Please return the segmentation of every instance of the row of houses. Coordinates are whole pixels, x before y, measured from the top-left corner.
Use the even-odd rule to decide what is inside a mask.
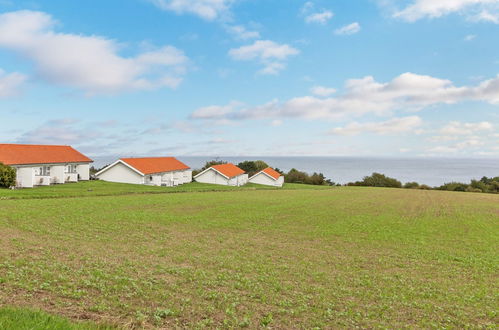
[[[145,158],[121,158],[95,174],[96,178],[105,181],[122,183],[161,186],[176,186],[195,181],[204,183],[233,186],[241,186],[250,183],[281,187],[284,182],[284,177],[272,168],[267,168],[251,177],[241,169],[233,164],[227,164],[215,165],[206,169],[193,177],[191,168],[174,157],[147,157]],[[29,188],[38,186],[90,180],[90,165],[93,161],[89,158],[70,146],[48,145],[0,144],[0,163],[16,168],[16,186],[20,188]]]

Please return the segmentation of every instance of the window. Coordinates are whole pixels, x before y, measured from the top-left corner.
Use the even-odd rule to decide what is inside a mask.
[[[39,168],[37,172],[39,173],[34,173],[41,176],[50,176],[50,166],[43,166]]]
[[[74,164],[70,164],[65,166],[65,173],[76,173],[76,165]]]

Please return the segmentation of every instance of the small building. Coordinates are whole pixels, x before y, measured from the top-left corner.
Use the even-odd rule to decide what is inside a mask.
[[[250,178],[249,177],[249,182],[252,183],[271,186],[281,187],[284,183],[284,177],[280,173],[269,167],[259,172]]]
[[[63,184],[69,182],[75,182],[89,180],[89,174],[91,159],[69,146],[55,145],[38,145],[16,144],[0,144],[0,162],[16,169],[16,187],[23,188],[31,188],[35,186],[44,186],[54,184]]]
[[[149,157],[145,158],[122,158],[95,174],[97,178],[104,181],[134,184],[141,184],[159,186],[175,186],[191,182],[192,180],[192,171],[190,167],[173,157]]]
[[[229,163],[227,164],[215,165],[203,171],[195,176],[194,178],[197,182],[213,184],[235,186],[240,186],[245,185],[248,181],[248,175],[241,169],[233,164]]]

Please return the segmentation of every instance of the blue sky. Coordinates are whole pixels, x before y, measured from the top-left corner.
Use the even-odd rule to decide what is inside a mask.
[[[70,144],[92,156],[177,155],[242,156],[316,155],[391,156],[499,157],[499,0],[357,0],[302,1],[294,0],[153,0],[22,1],[0,0],[0,141],[8,143]]]

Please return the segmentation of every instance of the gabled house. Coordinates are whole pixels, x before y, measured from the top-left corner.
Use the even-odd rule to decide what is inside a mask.
[[[100,180],[112,182],[136,184],[141,184],[159,186],[175,186],[191,182],[192,180],[192,171],[190,167],[173,157],[148,157],[146,158],[122,158],[98,172],[95,176]]]
[[[241,169],[233,164],[229,163],[227,164],[215,165],[203,171],[195,176],[194,178],[197,182],[214,184],[223,185],[236,186],[240,186],[245,185],[248,181],[248,175]]]
[[[69,182],[77,182],[83,180],[89,180],[89,171],[92,160],[76,150],[69,146],[55,145],[38,145],[16,144],[0,144],[0,162],[16,169],[17,174],[16,179],[16,186],[22,188],[30,188],[34,186],[56,184],[61,184]]]
[[[259,172],[250,178],[249,177],[249,182],[252,183],[264,185],[281,187],[284,183],[284,177],[280,173],[269,167]]]

